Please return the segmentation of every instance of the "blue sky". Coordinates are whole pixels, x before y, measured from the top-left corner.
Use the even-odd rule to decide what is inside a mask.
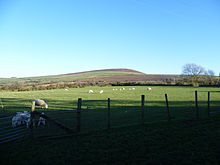
[[[22,77],[61,74],[92,70],[97,69],[120,68],[125,68],[134,69],[149,74],[180,74],[182,71],[182,66],[187,63],[195,63],[213,71],[218,75],[220,71],[220,0],[102,0],[0,0],[0,77]]]

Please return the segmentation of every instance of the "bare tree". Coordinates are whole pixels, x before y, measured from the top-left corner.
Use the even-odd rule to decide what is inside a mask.
[[[189,64],[185,64],[183,67],[183,69],[182,74],[185,75],[192,75],[193,76],[202,75],[206,73],[205,69],[201,66],[197,65],[193,63],[187,63]]]
[[[215,84],[215,81],[218,79],[215,78],[215,74],[213,70],[208,69],[205,74],[206,75],[204,79],[204,82],[206,79],[206,84],[211,85]]]
[[[185,75],[184,78],[185,81],[192,84],[192,85],[197,86],[201,84],[204,85],[214,85],[216,80],[214,71],[209,69],[207,70],[205,70],[205,68],[201,66],[197,65],[193,63],[188,63],[183,66],[182,74]]]
[[[206,74],[210,76],[214,76],[215,74],[213,70],[208,69],[207,73]]]
[[[192,63],[187,63],[189,64],[185,64],[183,67],[182,74],[187,76],[185,76],[185,81],[187,81],[191,83],[192,85],[197,86],[199,85],[199,81],[201,77],[201,75],[205,75],[206,73],[206,72],[205,68],[196,64]]]

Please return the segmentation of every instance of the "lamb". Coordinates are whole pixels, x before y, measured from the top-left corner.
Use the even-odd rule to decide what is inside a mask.
[[[46,108],[47,109],[48,108],[48,104],[43,100],[39,99],[34,99],[31,101],[35,101],[35,106],[40,106],[42,108]]]
[[[40,124],[46,125],[46,119],[44,118],[40,115],[40,117],[38,121],[38,126],[42,125]],[[44,115],[43,111],[41,114]]]

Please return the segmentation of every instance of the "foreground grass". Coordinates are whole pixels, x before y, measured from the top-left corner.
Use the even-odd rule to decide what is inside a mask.
[[[25,164],[23,165],[36,164],[220,164],[220,116],[216,116],[209,119],[197,120],[163,122],[155,124],[149,124],[142,126],[136,126],[113,129],[106,131],[101,131],[86,135],[79,135],[64,139],[48,140],[34,140],[28,139],[19,143],[13,143],[5,144],[0,147],[1,156],[1,164]]]

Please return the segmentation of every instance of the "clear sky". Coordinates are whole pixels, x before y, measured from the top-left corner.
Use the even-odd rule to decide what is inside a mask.
[[[149,74],[180,74],[182,71],[182,66],[187,63],[194,63],[214,71],[217,76],[220,71],[220,0],[0,0],[0,77],[22,77],[61,74],[100,69],[121,68],[125,68],[134,69]]]

